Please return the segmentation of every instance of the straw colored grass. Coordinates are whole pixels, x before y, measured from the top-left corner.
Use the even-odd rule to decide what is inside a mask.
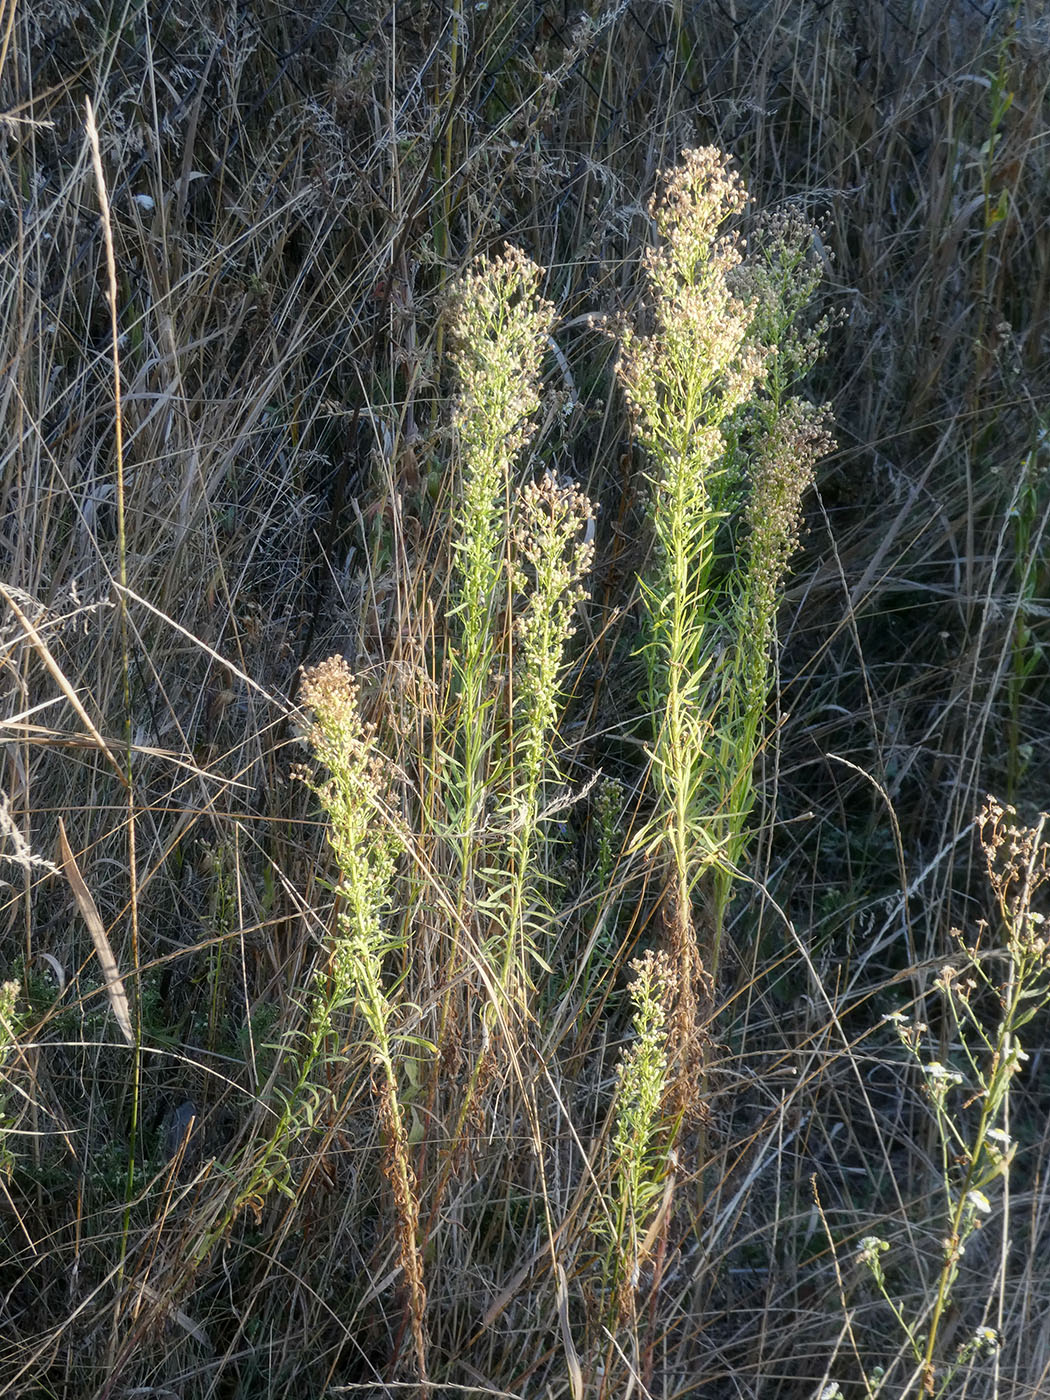
[[[0,986],[0,1394],[75,1397],[499,1396],[586,1397],[862,1396],[881,1365],[886,1397],[950,1368],[982,1325],[999,1340],[956,1371],[946,1395],[1031,1397],[1048,1385],[1043,1011],[1019,1033],[1032,1058],[1009,1082],[1010,1171],[942,1297],[946,1124],[973,1118],[966,1040],[933,983],[968,960],[951,933],[991,921],[980,954],[1006,943],[975,826],[986,792],[1003,793],[1031,829],[1048,792],[1046,367],[1050,281],[1047,120],[1050,37],[1036,8],[947,3],[654,5],[379,5],[103,7],[45,2],[6,7],[0,29],[2,135],[0,651],[4,692]],[[820,464],[775,620],[780,642],[756,723],[736,881],[724,901],[704,1063],[706,1122],[681,1124],[666,1100],[632,1138],[629,1113],[662,1078],[659,1018],[638,1019],[632,964],[665,947],[668,871],[642,838],[654,817],[642,595],[659,553],[648,517],[652,472],[614,372],[624,326],[648,333],[643,253],[657,242],[647,201],[686,148],[727,151],[759,211],[815,225],[813,317],[830,316],[826,353],[793,392],[831,408],[838,447]],[[451,805],[463,673],[454,288],[513,245],[536,270],[545,319],[529,439],[510,453],[498,507],[470,801]],[[292,771],[309,758],[300,669],[343,656],[383,765],[382,823],[396,848],[371,1011],[390,1018],[387,1061],[351,985],[315,1044],[348,911],[323,803]],[[547,522],[572,482],[576,544],[594,551],[547,610],[563,631],[554,682],[534,679],[515,620],[538,572],[519,545],[525,484],[548,491]],[[934,1104],[886,1014],[926,1024],[940,1064],[968,1081]],[[926,1336],[916,1358],[862,1254],[867,1239],[885,1240],[885,1293]],[[974,994],[974,1020],[994,1042],[999,1006],[987,988]],[[762,248],[761,220],[738,222],[744,254]]]

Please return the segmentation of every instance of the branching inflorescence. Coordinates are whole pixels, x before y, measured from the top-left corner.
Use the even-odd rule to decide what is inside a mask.
[[[655,558],[642,586],[648,626],[645,650],[655,737],[651,755],[657,805],[647,848],[664,852],[671,875],[669,920],[677,981],[676,1037],[683,1104],[696,1055],[697,993],[717,975],[723,921],[733,878],[739,873],[754,796],[752,778],[768,696],[775,614],[783,575],[797,543],[802,496],[817,458],[830,446],[819,415],[786,393],[818,352],[819,333],[799,325],[816,283],[806,248],[813,231],[791,219],[769,229],[760,252],[746,262],[740,238],[722,229],[748,202],[743,183],[715,149],[687,151],[650,207],[662,243],[644,258],[652,331],[625,336],[619,374],[648,460]],[[711,873],[706,932],[698,938],[693,911],[694,892],[703,874]]]

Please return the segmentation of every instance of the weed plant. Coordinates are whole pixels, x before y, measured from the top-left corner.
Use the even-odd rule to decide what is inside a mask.
[[[566,645],[574,632],[573,609],[585,597],[581,582],[590,567],[594,547],[582,538],[594,509],[581,492],[548,474],[518,489],[514,481],[515,461],[530,440],[539,403],[539,368],[554,310],[537,295],[542,270],[512,247],[497,261],[483,263],[461,280],[451,306],[459,391],[454,419],[462,466],[456,528],[456,600],[451,613],[459,622],[459,644],[455,652],[455,706],[444,757],[445,800],[460,842],[461,915],[469,899],[500,933],[484,941],[488,972],[503,1002],[528,1012],[523,990],[531,986],[530,960],[543,961],[528,932],[528,896],[533,893],[542,797],[556,775],[549,756],[560,711],[559,694]],[[474,884],[475,867],[489,851],[493,857]]]
[[[752,779],[767,703],[775,615],[788,558],[797,546],[801,501],[816,459],[831,447],[817,417],[803,401],[789,397],[793,378],[811,367],[818,349],[817,335],[798,326],[816,283],[805,253],[814,231],[787,217],[767,229],[761,256],[745,269],[736,237],[721,230],[747,201],[743,185],[717,150],[689,151],[650,209],[663,246],[646,254],[644,266],[656,322],[650,336],[627,335],[620,372],[642,443],[652,461],[654,568],[642,585],[649,627],[646,649],[650,704],[657,733],[652,757],[660,843],[668,854],[672,885],[670,923],[678,981],[676,1039],[687,1064],[697,1021],[697,988],[705,974],[714,985],[732,877],[741,869],[753,799]],[[708,932],[698,941],[692,912],[696,885],[708,873],[714,874]],[[727,556],[726,531],[742,513],[749,528],[737,561]],[[753,437],[747,430],[748,411],[756,421]],[[746,489],[741,479],[746,458],[750,476]]]
[[[383,958],[391,950],[383,927],[398,845],[390,815],[382,760],[373,747],[373,735],[359,717],[357,690],[344,659],[335,657],[304,673],[302,698],[315,717],[307,740],[329,777],[311,785],[330,821],[329,838],[338,871],[336,927],[326,981],[314,997],[312,1034],[304,1061],[304,1072],[312,1073],[327,1041],[337,1030],[335,1015],[346,1006],[355,1009],[367,1030],[367,1046],[379,1081],[376,1087],[380,1123],[384,1136],[384,1167],[394,1200],[400,1261],[406,1282],[417,1377],[425,1384],[427,1371],[426,1298],[420,1250],[418,1187],[408,1151],[408,1140],[399,1087],[399,1064],[405,1053],[405,1039],[396,1035],[395,1010],[383,981]]]
[[[459,619],[460,642],[456,663],[459,705],[451,726],[460,743],[445,798],[461,832],[463,880],[468,885],[480,829],[484,822],[486,789],[506,773],[506,751],[496,749],[498,734],[493,681],[508,600],[507,541],[514,465],[536,429],[533,420],[539,406],[539,365],[554,309],[536,296],[542,270],[517,250],[510,250],[499,262],[482,266],[461,280],[451,317],[458,350],[452,355],[460,385],[455,423],[462,463],[456,551],[458,596],[451,613]]]
[[[1044,835],[1045,814],[1032,826],[1019,825],[1016,811],[990,798],[980,816],[981,843],[998,911],[999,927],[982,924],[973,943],[957,931],[958,957],[942,969],[936,981],[956,1055],[948,1064],[932,1055],[930,1026],[899,1011],[886,1015],[918,1071],[933,1123],[936,1160],[931,1164],[943,1183],[938,1260],[926,1298],[896,1298],[886,1272],[892,1245],[883,1237],[866,1235],[858,1254],[900,1331],[903,1344],[890,1365],[872,1365],[862,1357],[850,1321],[852,1309],[843,1298],[848,1337],[868,1395],[944,1396],[984,1358],[998,1356],[1004,1314],[1011,1225],[1010,1176],[1017,1150],[1011,1109],[1015,1083],[1029,1060],[1018,1033],[1044,1011],[1050,999],[1043,889],[1050,878]],[[967,1253],[977,1253],[975,1236],[992,1213],[995,1198],[1001,1239],[997,1262],[984,1248],[978,1269],[991,1267],[983,1319],[955,1342],[946,1321]]]
[[[618,1068],[615,1126],[611,1142],[614,1163],[612,1210],[608,1224],[610,1238],[606,1253],[612,1275],[608,1287],[613,1304],[612,1322],[633,1320],[642,1269],[653,1247],[651,1225],[669,1165],[666,1127],[662,1124],[669,1069],[667,1004],[671,996],[673,973],[666,954],[649,953],[633,965],[635,977],[629,988],[633,1006],[632,1029],[635,1037]]]

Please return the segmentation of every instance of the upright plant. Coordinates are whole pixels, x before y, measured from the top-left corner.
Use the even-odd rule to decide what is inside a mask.
[[[302,698],[315,717],[306,737],[328,776],[319,779],[303,774],[329,817],[328,839],[338,868],[336,934],[332,943],[326,981],[319,988],[313,1023],[315,1048],[331,1030],[335,1011],[348,1006],[355,1008],[367,1031],[369,1049],[374,1067],[380,1125],[386,1140],[384,1166],[394,1199],[400,1260],[405,1277],[416,1368],[421,1381],[427,1377],[426,1300],[419,1235],[419,1192],[408,1150],[408,1134],[399,1094],[397,1052],[405,1037],[396,1031],[396,1007],[384,982],[383,961],[392,944],[384,926],[384,915],[400,843],[391,820],[389,784],[384,763],[374,744],[374,731],[359,714],[357,689],[344,658],[334,656],[303,674]]]
[[[509,896],[509,934],[500,981],[508,988],[516,975],[524,977],[526,957],[532,950],[526,925],[526,900],[532,879],[535,849],[542,821],[541,798],[556,772],[550,749],[560,712],[560,684],[566,646],[575,629],[574,610],[586,594],[582,584],[593,559],[593,545],[586,537],[586,528],[595,508],[575,485],[561,483],[548,471],[539,482],[527,484],[519,494],[513,538],[512,584],[519,603],[514,626],[515,660],[513,732],[513,781],[510,811],[513,866]]]
[[[454,527],[455,589],[451,614],[457,625],[455,709],[446,762],[448,805],[460,854],[461,906],[484,907],[489,935],[482,942],[500,997],[513,999],[521,1011],[530,981],[527,964],[535,949],[526,927],[545,787],[554,774],[551,745],[558,718],[560,674],[594,548],[583,536],[595,509],[580,491],[549,474],[516,490],[513,483],[514,466],[534,433],[533,419],[540,402],[539,368],[554,312],[538,293],[542,270],[513,247],[497,259],[481,260],[459,283],[452,299],[453,361],[459,379],[454,421],[460,456],[461,484]],[[496,844],[510,856],[500,864],[479,859]]]
[[[641,589],[647,617],[648,698],[656,732],[651,756],[657,808],[647,848],[664,855],[669,871],[670,932],[678,983],[675,1012],[684,1073],[688,1071],[701,978],[716,974],[729,883],[737,870],[753,799],[751,779],[767,697],[774,614],[782,575],[795,542],[800,499],[815,457],[826,445],[811,414],[783,395],[794,320],[812,291],[812,281],[798,273],[806,260],[785,238],[764,272],[744,264],[740,240],[721,229],[746,203],[744,184],[715,149],[687,151],[649,207],[662,243],[643,260],[653,326],[650,335],[626,334],[619,372],[648,459],[655,558]],[[715,871],[706,936],[698,939],[692,906],[698,882],[709,871]],[[749,533],[732,558],[732,526],[738,521],[748,476],[752,490],[743,516]]]
[[[312,717],[304,735],[320,768],[301,766],[295,773],[315,794],[328,818],[327,836],[339,874],[335,886],[335,927],[324,968],[315,977],[307,1027],[284,1047],[280,1064],[292,1065],[291,1084],[272,1083],[269,1091],[278,1106],[263,1144],[251,1146],[249,1158],[234,1178],[234,1186],[198,1234],[191,1254],[194,1268],[201,1264],[245,1206],[257,1213],[266,1197],[276,1189],[295,1201],[297,1194],[289,1163],[294,1139],[314,1129],[332,1094],[318,1082],[318,1073],[336,1054],[329,1044],[349,1016],[359,1018],[375,1073],[373,1079],[384,1146],[383,1169],[393,1196],[399,1257],[404,1277],[416,1373],[425,1387],[427,1380],[426,1298],[419,1233],[419,1187],[412,1164],[398,1078],[399,1049],[417,1039],[397,1030],[400,1008],[386,985],[383,961],[396,945],[388,930],[388,899],[402,842],[393,822],[388,768],[376,746],[374,729],[359,713],[357,686],[344,658],[335,656],[303,672],[301,697]]]
[[[968,1329],[954,1351],[948,1351],[948,1318],[962,1274],[967,1247],[977,1230],[996,1214],[1001,1214],[1003,1240],[1009,1240],[1009,1178],[1016,1149],[1010,1107],[1014,1083],[1028,1059],[1018,1032],[1050,1004],[1050,941],[1047,918],[1041,909],[1050,880],[1050,853],[1045,834],[1048,817],[1044,812],[1031,827],[1018,822],[1016,811],[989,797],[980,817],[981,842],[1001,924],[996,935],[983,925],[972,944],[957,930],[958,960],[943,967],[936,982],[957,1054],[948,1063],[927,1025],[898,1012],[888,1017],[918,1071],[933,1118],[941,1188],[939,1258],[927,1298],[920,1308],[897,1297],[885,1267],[892,1253],[890,1242],[872,1234],[862,1239],[859,1256],[893,1317],[903,1345],[901,1358],[912,1370],[895,1392],[908,1400],[949,1395],[955,1378],[998,1349],[1005,1309],[1005,1244],[979,1324]],[[847,1322],[868,1397],[882,1394],[891,1381],[892,1368],[866,1366]]]
[[[612,1147],[612,1198],[607,1224],[606,1276],[613,1301],[613,1324],[632,1320],[641,1270],[652,1249],[649,1227],[662,1189],[668,1147],[660,1128],[669,1067],[667,1002],[674,979],[666,954],[651,951],[631,964],[635,975],[631,987],[634,1039],[619,1065]]]
[[[451,300],[452,361],[459,382],[453,423],[459,451],[460,485],[454,526],[455,586],[451,612],[459,635],[454,664],[457,687],[454,739],[448,757],[446,792],[453,829],[457,832],[463,889],[470,887],[477,851],[477,835],[484,822],[486,796],[502,769],[503,756],[496,747],[498,691],[493,682],[501,645],[507,590],[507,549],[510,488],[514,464],[535,433],[533,419],[540,402],[539,369],[546,338],[553,320],[553,307],[538,295],[543,270],[512,246],[498,259],[482,261],[461,279]]]
[[[825,412],[794,392],[820,355],[827,317],[810,326],[805,319],[821,277],[820,265],[812,253],[813,229],[797,210],[789,209],[762,220],[747,260],[741,264],[734,279],[752,312],[751,336],[764,353],[764,372],[753,397],[728,434],[729,448],[744,458],[745,478],[741,512],[744,537],[738,547],[730,590],[729,629],[717,664],[718,684],[713,687],[716,738],[712,754],[722,806],[714,829],[723,857],[711,870],[709,974],[717,977],[722,930],[734,879],[745,857],[749,838],[748,822],[754,803],[753,773],[767,714],[781,587],[799,540],[802,499],[812,480],[814,463],[834,447],[825,425]]]

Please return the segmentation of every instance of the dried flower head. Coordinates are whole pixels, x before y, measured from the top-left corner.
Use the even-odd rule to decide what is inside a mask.
[[[538,780],[545,750],[558,713],[559,680],[566,644],[575,631],[574,609],[587,594],[582,581],[593,563],[594,547],[587,529],[597,509],[573,482],[562,483],[549,471],[537,482],[531,482],[522,489],[513,534],[514,554],[511,579],[521,601],[514,623],[521,669],[516,698],[525,720],[523,731],[525,767],[533,782]]]
[[[538,294],[544,271],[519,249],[510,246],[499,258],[480,261],[458,281],[450,301],[453,363],[460,383],[454,422],[466,458],[498,448],[505,458],[511,459],[530,438],[529,420],[539,406],[539,369],[544,346],[554,320],[554,307]]]
[[[989,878],[1005,923],[1010,944],[1016,955],[1045,959],[1048,944],[1045,914],[1034,906],[1050,879],[1050,851],[1044,838],[1044,829],[1049,815],[1044,812],[1033,826],[1026,826],[1017,819],[1016,809],[1002,804],[989,796],[979,817],[980,837],[985,856]]]
[[[314,713],[306,737],[328,776],[318,777],[303,767],[296,775],[313,790],[330,818],[328,837],[340,874],[340,891],[346,902],[345,939],[339,947],[348,960],[369,959],[384,945],[380,912],[386,900],[400,843],[389,815],[391,788],[388,767],[375,747],[375,730],[359,714],[357,685],[343,656],[334,656],[303,672],[301,691],[303,701]]]

